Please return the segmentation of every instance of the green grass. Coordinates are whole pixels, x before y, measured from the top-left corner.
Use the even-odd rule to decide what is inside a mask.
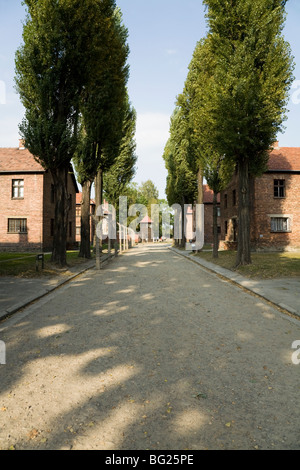
[[[63,270],[59,269],[51,263],[51,254],[45,254],[44,261],[44,270],[41,269],[42,265],[42,261],[39,261],[39,272],[36,271],[36,253],[0,253],[0,276],[34,277],[61,275],[69,274],[69,268],[79,265],[86,261],[78,256],[79,251],[67,251],[67,262],[68,268]]]
[[[220,251],[217,259],[213,258],[212,252],[201,252],[195,255],[220,266],[236,272],[246,277],[256,279],[268,279],[284,277],[300,277],[300,252],[268,253],[252,253],[252,264],[247,266],[240,266],[239,268],[235,268],[236,252],[230,251]]]

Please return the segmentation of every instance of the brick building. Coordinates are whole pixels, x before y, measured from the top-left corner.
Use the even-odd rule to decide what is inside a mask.
[[[204,244],[213,244],[213,199],[214,193],[206,183],[203,187],[203,193],[204,215]],[[186,238],[188,241],[193,239],[196,229],[196,223],[195,206],[193,208],[188,206],[186,213]],[[218,220],[217,219],[218,226],[219,238],[221,235],[221,221],[220,198],[220,194],[218,194],[217,202]]]
[[[81,210],[82,198],[82,194],[83,193],[79,192],[76,195],[76,244],[79,245],[81,240]],[[91,199],[90,204],[90,215],[91,213],[90,222],[90,241],[93,245],[94,240],[95,230],[95,224],[93,218],[94,214],[95,216],[96,208],[95,201]]]
[[[46,171],[22,145],[21,140],[18,148],[0,148],[0,179],[1,197],[0,220],[0,251],[51,251],[53,242],[54,219],[55,209],[55,197],[53,181],[50,172]],[[67,243],[68,249],[75,246],[75,215],[76,195],[78,188],[74,175],[71,171],[68,177],[68,189],[73,202],[69,215],[68,236]]]
[[[204,214],[204,244],[213,244],[213,192],[208,185],[203,185],[203,192]],[[218,208],[217,206],[218,216],[218,228],[219,238],[221,235],[221,220],[220,197],[220,193],[218,196],[217,202]]]
[[[285,147],[280,149],[277,142],[270,154],[268,169],[262,176],[251,181],[251,244],[254,251],[266,250],[277,251],[300,249],[300,148]],[[230,184],[221,194],[221,236],[225,249],[236,249],[237,245],[238,225],[238,177],[236,173]]]

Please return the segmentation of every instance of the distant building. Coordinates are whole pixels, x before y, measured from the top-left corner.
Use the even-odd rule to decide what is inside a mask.
[[[204,215],[204,244],[213,244],[213,192],[206,183],[203,187],[203,193]],[[196,226],[195,207],[190,206],[186,208],[186,240],[188,241],[193,240],[196,230]],[[217,201],[217,207],[218,219],[217,218],[219,238],[221,236],[221,225],[220,194],[218,194]]]
[[[82,198],[82,194],[80,191],[76,196],[76,241],[77,245],[79,245],[81,240],[81,210]],[[95,201],[91,199],[90,204],[90,212],[91,216],[90,217],[90,241],[92,244],[94,240],[95,230],[95,225],[93,217],[94,217],[96,210],[96,208]]]
[[[45,170],[23,146],[21,139],[18,148],[0,148],[0,179],[1,197],[0,220],[0,251],[51,251],[53,246],[55,207],[55,194],[53,181],[50,172]],[[75,245],[75,216],[77,185],[73,172],[69,172],[67,185],[71,200],[71,207],[68,219],[68,230],[67,247],[72,249]]]
[[[203,192],[204,214],[204,244],[213,244],[213,192],[208,185],[203,185]],[[218,216],[217,221],[218,228],[219,238],[221,238],[221,217],[220,198],[220,194],[218,194],[217,201],[217,212]]]
[[[258,251],[262,250],[277,251],[300,249],[300,148],[286,147],[280,148],[277,142],[270,154],[268,169],[261,177],[252,179],[251,186],[251,246],[253,250]],[[223,246],[227,249],[236,249],[239,226],[238,213],[238,177],[236,173],[227,188],[221,192],[221,236]]]
[[[153,242],[152,227],[153,222],[149,216],[147,215],[141,220],[140,225],[140,237],[142,242]]]

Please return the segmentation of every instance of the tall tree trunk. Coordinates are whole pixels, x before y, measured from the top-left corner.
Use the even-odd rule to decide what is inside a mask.
[[[214,191],[213,200],[213,258],[218,258],[219,243],[218,224],[218,203],[217,205],[218,199],[218,193]]]
[[[204,203],[203,188],[203,179],[204,181],[203,175],[203,171],[201,167],[199,167],[197,175],[197,181],[198,191],[197,200],[197,204],[201,205]],[[198,254],[201,250],[197,250]]]
[[[185,232],[186,222],[185,205],[185,200],[183,196],[181,205],[182,211],[181,221],[182,225],[181,235],[180,246],[181,248],[185,248],[186,241]]]
[[[87,180],[82,185],[82,193],[81,216],[81,237],[80,250],[79,257],[90,259],[91,255],[90,236],[91,238],[90,229],[90,199],[91,185],[91,181]]]
[[[237,253],[236,266],[243,265],[247,265],[251,264],[251,256],[250,233],[250,187],[249,166],[248,157],[243,157],[239,159],[238,171],[239,183],[239,190],[238,227],[238,248]]]
[[[102,169],[99,169],[96,176],[94,181],[95,187],[95,200],[96,214],[98,209],[102,204],[103,186],[103,173]],[[93,242],[94,248],[94,252],[96,249],[96,245],[99,244],[101,250],[102,244],[102,240],[99,240],[99,238],[97,238],[96,230],[95,229],[94,240],[94,244]],[[96,217],[96,227],[100,221],[100,217]]]
[[[68,168],[61,168],[51,171],[54,184],[56,201],[55,199],[55,216],[54,227],[53,248],[51,261],[61,267],[67,266],[66,253],[68,223],[68,215],[70,207],[70,198],[68,192],[67,182],[68,174]]]
[[[96,209],[100,206],[102,205],[103,191],[103,170],[101,169],[99,169],[95,178],[95,199]]]
[[[201,168],[198,169],[197,178],[198,193],[197,202],[199,204],[203,204],[203,172]]]

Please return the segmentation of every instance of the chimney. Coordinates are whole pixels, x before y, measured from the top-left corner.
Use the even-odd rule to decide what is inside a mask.
[[[279,150],[279,141],[275,141],[277,142],[274,142],[273,146],[273,150]]]
[[[19,150],[25,150],[25,143],[23,139],[19,139]]]

